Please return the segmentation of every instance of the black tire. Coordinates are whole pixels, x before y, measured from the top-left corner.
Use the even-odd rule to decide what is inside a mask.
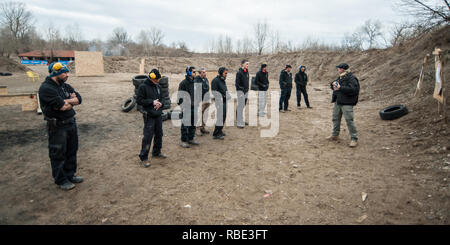
[[[128,98],[124,103],[123,103],[121,107],[123,112],[128,112],[132,110],[136,104],[136,99],[133,97]]]
[[[161,96],[166,99],[167,98],[169,98],[169,92],[167,91],[161,91]]]
[[[183,113],[179,110],[173,110],[169,112],[170,116],[169,117],[170,120],[179,120],[183,118]]]
[[[137,75],[132,78],[133,85],[135,86],[135,92],[138,89],[139,85],[143,83],[148,77],[149,76],[143,75]]]
[[[161,86],[161,92],[169,92],[169,88],[162,88]]]
[[[164,88],[168,89],[169,85],[167,84],[160,84],[160,87],[164,89]]]
[[[142,113],[144,113],[143,106],[141,105],[136,104],[138,105],[136,105],[137,111],[138,111]]]
[[[164,110],[170,109],[171,107],[171,101],[169,100],[164,100],[163,104],[164,104],[162,108]]]
[[[395,105],[387,107],[379,112],[379,114],[382,120],[393,120],[401,117],[407,114],[408,114],[408,110],[405,105]]]
[[[169,80],[168,82],[168,77],[164,76],[160,79],[159,84],[162,85],[164,84],[165,86],[167,84],[168,86]]]
[[[12,76],[12,73],[7,73],[9,72],[5,73],[0,73],[0,76]]]
[[[162,121],[165,121],[169,119],[169,113],[167,112],[163,112],[162,115]]]

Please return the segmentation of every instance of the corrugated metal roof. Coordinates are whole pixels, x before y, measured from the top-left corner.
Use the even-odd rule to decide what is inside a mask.
[[[24,53],[17,55],[20,57],[51,57],[51,52],[50,50],[38,51],[40,50],[36,50],[30,52]],[[53,53],[53,57],[68,58],[74,58],[74,51],[72,50],[54,50]]]

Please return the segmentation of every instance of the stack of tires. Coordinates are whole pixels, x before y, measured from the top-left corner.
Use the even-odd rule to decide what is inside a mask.
[[[124,112],[128,112],[132,110],[136,105],[136,99],[139,86],[149,77],[145,75],[137,75],[132,78],[132,82],[135,87],[134,94],[134,96],[127,99],[122,105],[122,111]],[[171,105],[170,95],[169,90],[169,84],[168,77],[163,76],[160,80],[161,92],[163,99],[162,98],[163,105],[164,103],[163,110],[165,110],[170,109]],[[167,120],[169,116],[167,112],[163,112],[163,120]],[[138,105],[137,106],[137,110],[141,112],[143,112],[142,110],[142,106]]]
[[[169,82],[168,77],[164,76],[160,79],[159,83],[161,90],[162,98],[163,96],[162,102],[164,106],[163,105],[163,110],[165,110],[170,109],[171,105],[170,95],[169,90]]]

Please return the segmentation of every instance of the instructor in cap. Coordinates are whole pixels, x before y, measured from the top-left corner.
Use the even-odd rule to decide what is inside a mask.
[[[357,104],[358,100],[360,86],[358,80],[349,69],[349,65],[345,63],[342,63],[336,66],[339,76],[335,81],[330,84],[330,88],[333,90],[332,99],[332,103],[335,103],[332,116],[333,125],[332,134],[328,139],[331,140],[337,140],[340,132],[340,126],[342,115],[344,116],[349,132],[351,140],[349,146],[353,148],[357,146],[358,136],[356,127],[354,119],[353,107]]]
[[[74,183],[81,183],[84,179],[79,176],[75,176],[77,169],[77,161],[78,139],[77,127],[75,117],[76,111],[72,108],[82,103],[81,95],[73,89],[70,85],[66,83],[69,77],[69,69],[60,62],[52,63],[48,67],[49,75],[41,85],[39,89],[39,99],[44,118],[47,122],[49,156],[52,170],[52,175],[54,179],[54,183],[64,190],[69,190],[75,187]]]
[[[143,106],[143,111],[144,127],[143,132],[144,136],[142,140],[142,147],[139,156],[142,165],[146,168],[150,167],[150,163],[148,157],[153,138],[154,138],[154,143],[152,152],[153,158],[167,158],[167,156],[161,153],[163,132],[162,123],[162,109],[163,105],[160,85],[158,84],[162,74],[156,69],[150,71],[147,79],[138,87],[137,98],[137,104]]]

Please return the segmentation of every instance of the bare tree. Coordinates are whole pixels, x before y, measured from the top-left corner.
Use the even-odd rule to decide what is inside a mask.
[[[269,41],[270,43],[271,53],[274,54],[279,52],[281,48],[280,34],[278,30],[274,30],[270,32],[270,37]]]
[[[252,40],[247,36],[245,36],[242,40],[242,54],[249,55],[247,54],[252,54],[254,52],[254,48]]]
[[[145,55],[149,55],[151,45],[150,40],[148,33],[148,31],[142,30],[141,30],[137,38],[138,39],[138,43],[141,47]]]
[[[76,22],[75,24],[67,26],[67,28],[65,28],[65,35],[64,39],[63,39],[66,45],[67,49],[74,50],[83,50],[82,43],[82,33],[80,28],[78,24]]]
[[[342,49],[349,51],[359,51],[363,49],[362,44],[363,46],[363,41],[361,35],[361,33],[357,32],[352,33],[354,34],[345,33],[342,42]]]
[[[378,43],[377,40],[383,35],[381,31],[382,27],[382,25],[380,21],[376,20],[377,21],[367,20],[363,26],[361,28],[361,35],[362,33],[364,39],[367,43],[368,49],[374,48]]]
[[[148,31],[150,41],[152,46],[155,47],[160,46],[162,43],[163,37],[164,39],[164,34],[161,29],[154,27],[153,27]]]
[[[439,1],[435,0],[399,0],[399,9],[406,13],[417,17],[419,21],[430,28],[431,27],[445,23],[449,24],[450,20],[450,6],[448,0],[443,0]]]
[[[16,2],[9,1],[0,4],[0,9],[1,13],[0,18],[0,23],[11,33],[7,35],[10,39],[11,45],[10,45],[14,52],[18,53],[22,42],[26,35],[32,28],[32,14],[26,9],[26,5],[20,2]]]
[[[126,46],[131,40],[131,39],[126,30],[122,27],[116,27],[113,31],[111,38],[110,37],[110,42],[117,45],[118,44],[120,44]]]
[[[224,53],[228,55],[232,54],[233,52],[233,46],[231,37],[230,37],[226,35],[224,38],[223,42],[224,46],[223,45],[224,49]]]
[[[258,21],[254,26],[255,42],[258,54],[259,55],[261,55],[266,45],[266,41],[268,36],[269,28],[266,20],[263,22]]]

